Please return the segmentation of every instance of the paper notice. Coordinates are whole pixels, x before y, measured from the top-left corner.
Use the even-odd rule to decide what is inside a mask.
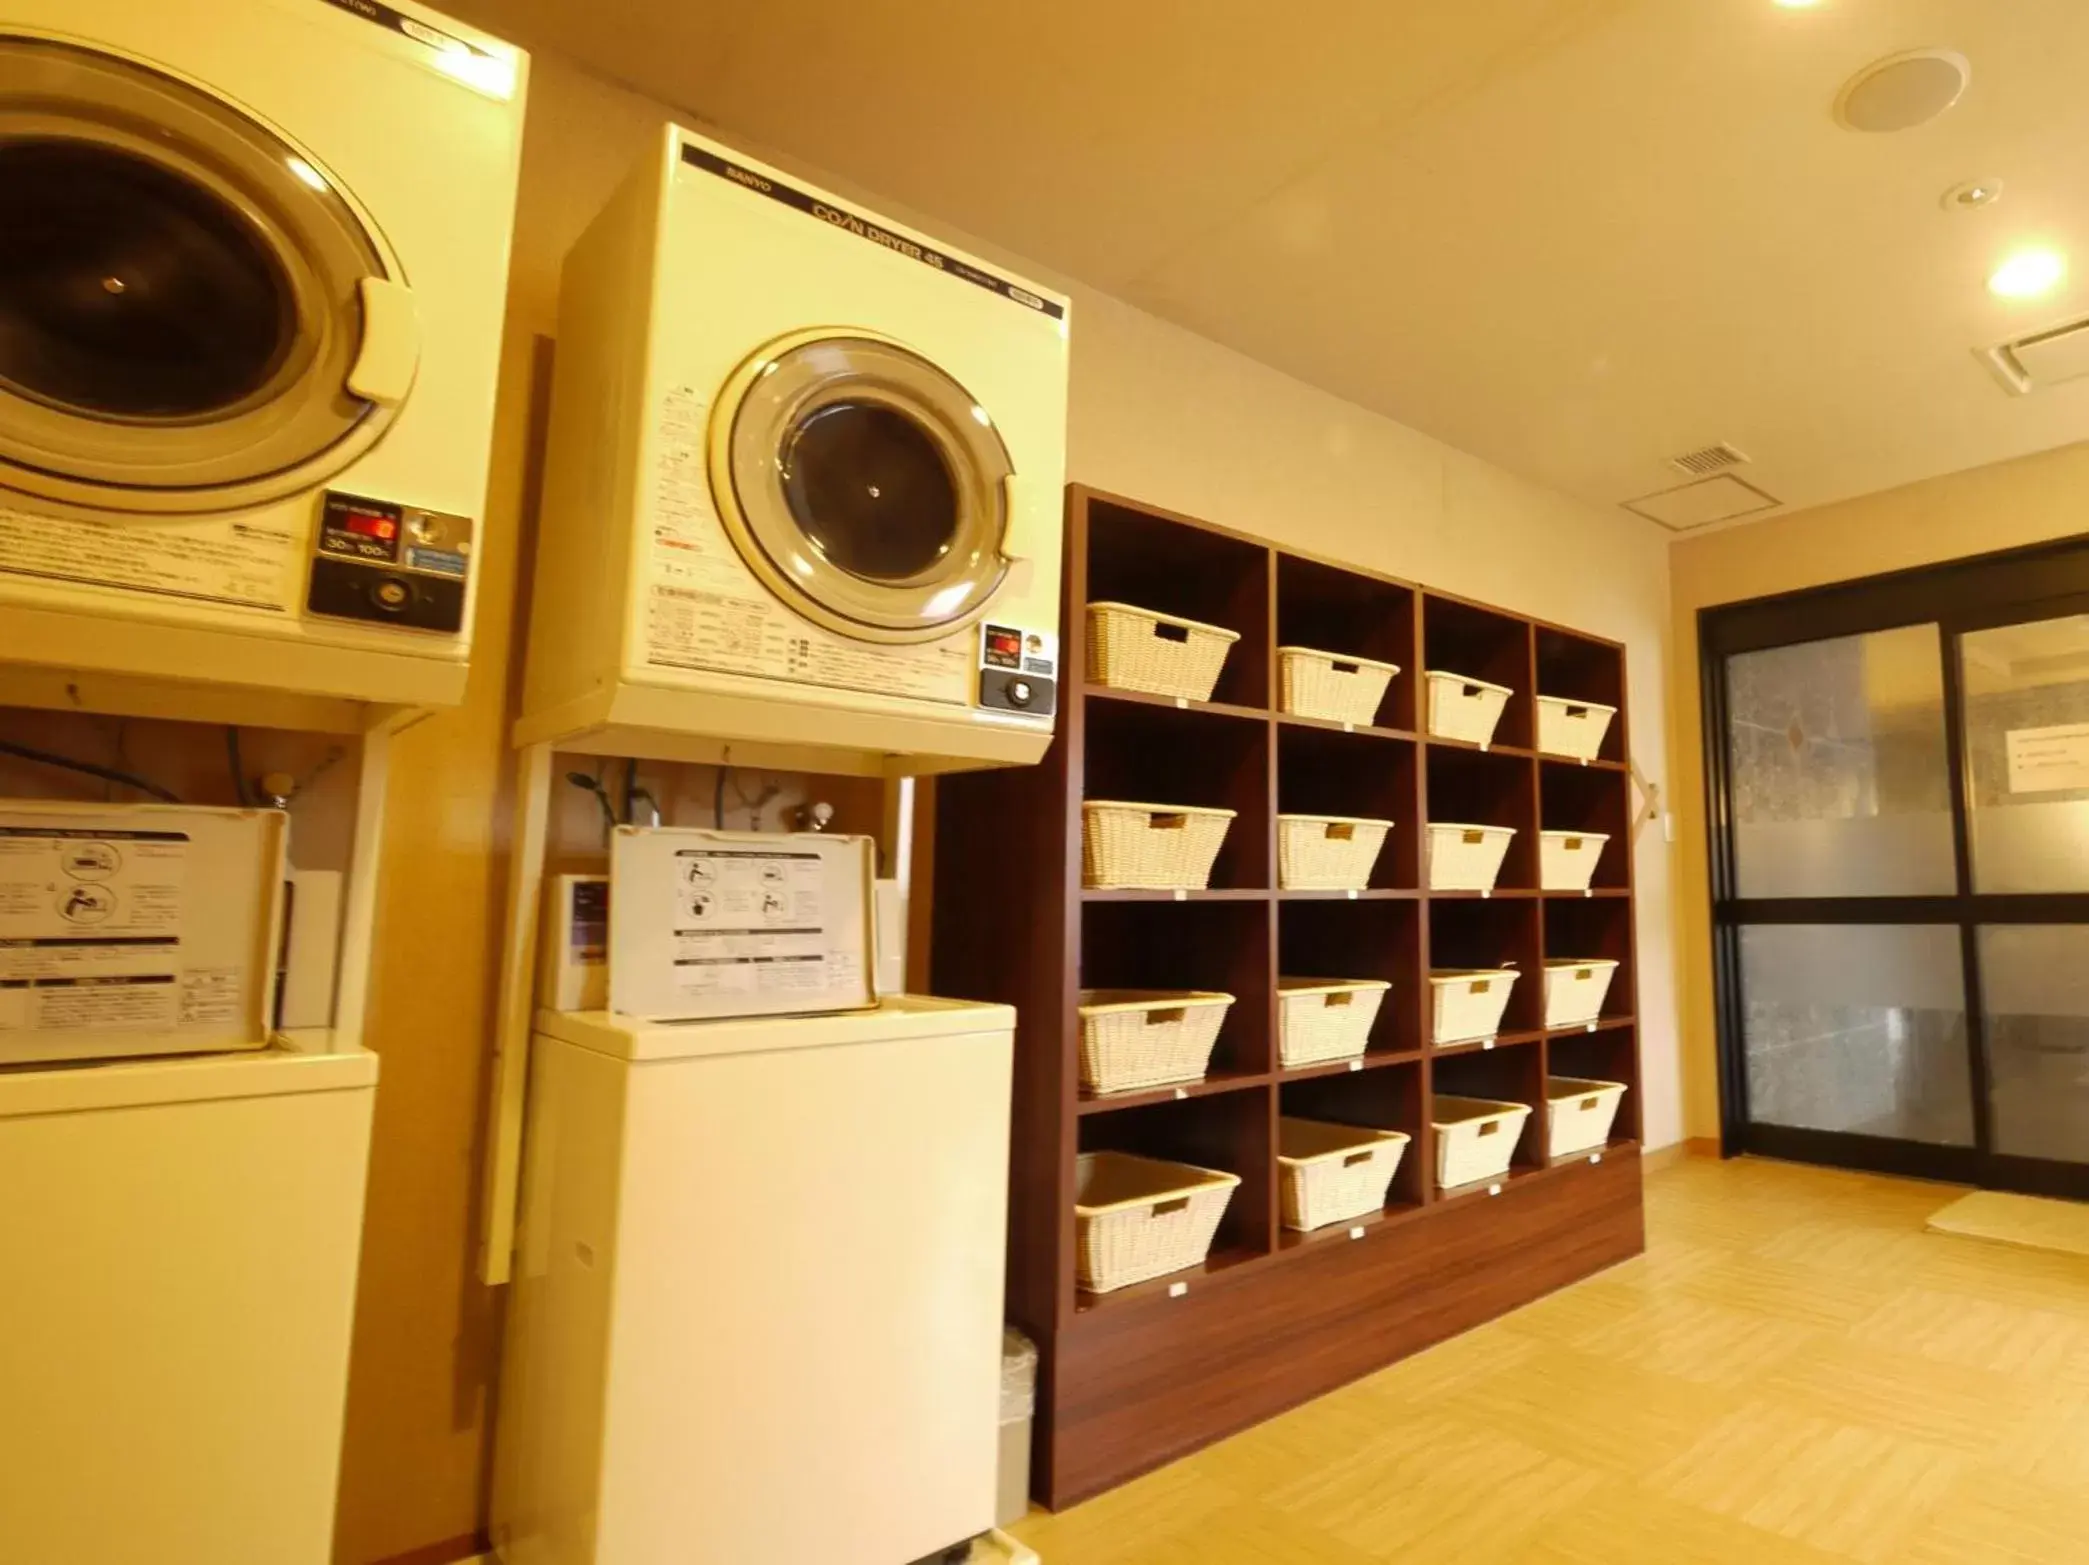
[[[816,995],[835,987],[852,988],[860,981],[860,964],[854,954],[837,950],[827,923],[824,864],[817,852],[689,849],[678,851],[673,963],[676,988],[687,997]]]
[[[2008,788],[2013,793],[2051,792],[2089,789],[2089,724],[2072,724],[2006,732]]]

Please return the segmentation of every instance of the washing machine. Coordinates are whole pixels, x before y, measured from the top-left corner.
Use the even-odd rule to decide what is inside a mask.
[[[406,0],[13,0],[0,23],[0,609],[6,659],[60,668],[419,705],[460,701],[469,651],[522,129],[526,58],[513,48]]]
[[[1058,699],[1060,580],[1069,311],[1064,297],[681,127],[668,127],[565,260],[521,740],[627,724],[738,741],[735,758],[807,765],[807,745],[836,757],[824,769],[919,771],[1037,761],[1050,741]]]

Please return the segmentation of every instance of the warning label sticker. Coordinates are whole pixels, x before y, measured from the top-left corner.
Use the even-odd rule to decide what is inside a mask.
[[[180,832],[84,832],[0,826],[0,1029],[119,1030],[174,1027],[189,1019],[189,976],[182,972],[183,893],[190,839]],[[207,994],[200,1019],[216,1020],[221,998]],[[227,1015],[236,1015],[239,974],[233,973],[233,1005]]]
[[[714,508],[705,458],[708,405],[693,389],[682,386],[665,395],[659,421],[644,632],[648,664],[661,668],[701,669],[968,705],[974,672],[969,637],[956,636],[941,644],[909,647],[871,646],[835,635],[803,619],[775,599],[741,559]]]
[[[120,589],[168,598],[286,612],[293,602],[301,560],[301,539],[288,530],[248,521],[154,522],[150,525],[49,518],[0,508],[0,574],[56,583]]]
[[[860,960],[852,950],[838,949],[827,923],[824,863],[818,854],[780,851],[687,849],[678,851],[674,940],[675,987],[686,997],[816,995],[835,989],[852,990],[861,982]]]

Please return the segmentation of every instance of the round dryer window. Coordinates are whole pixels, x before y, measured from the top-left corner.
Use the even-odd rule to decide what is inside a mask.
[[[1005,446],[984,409],[957,381],[922,356],[873,334],[801,333],[771,345],[739,368],[719,401],[711,426],[711,472],[724,520],[746,562],[785,603],[814,622],[856,639],[884,642],[922,641],[945,635],[983,614],[1006,576],[1007,483],[1013,471]]]
[[[317,158],[199,85],[110,52],[0,32],[0,409],[0,486],[96,513],[194,513],[250,506],[321,482],[375,442],[411,386],[419,335],[398,262]]]

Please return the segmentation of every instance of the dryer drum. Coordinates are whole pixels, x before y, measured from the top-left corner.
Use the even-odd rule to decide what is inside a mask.
[[[984,614],[1007,575],[1008,482],[1014,466],[987,410],[950,374],[899,343],[868,333],[809,332],[774,342],[741,365],[721,397],[712,421],[712,481],[730,534],[748,563],[797,613],[840,634],[883,643],[935,639]]]
[[[273,128],[197,83],[108,50],[0,32],[0,291],[0,486],[95,514],[207,512],[252,506],[322,481],[373,445],[408,387],[358,385],[358,366],[379,358],[412,366],[414,343],[372,344],[377,329],[414,333],[411,310],[372,311],[372,289],[405,298],[399,264],[331,172]]]

